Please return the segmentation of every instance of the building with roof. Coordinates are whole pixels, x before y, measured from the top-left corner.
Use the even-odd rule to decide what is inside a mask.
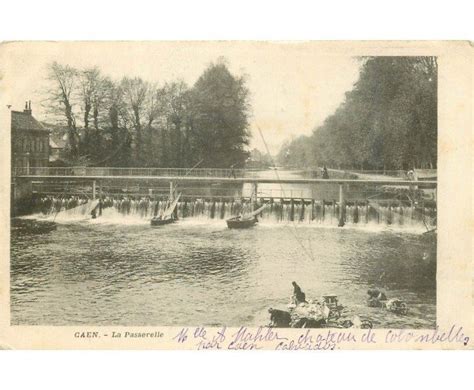
[[[46,123],[42,122],[43,126],[50,130],[49,147],[49,160],[50,166],[64,166],[64,158],[63,154],[66,149],[67,145],[68,136],[67,135],[68,131],[66,127],[62,125]]]
[[[38,121],[33,117],[31,107],[31,101],[25,103],[25,109],[22,111],[11,111],[11,145],[12,151],[11,155],[12,169],[21,168],[27,171],[31,168],[38,167],[47,167],[49,163],[49,145],[50,131],[47,129]]]

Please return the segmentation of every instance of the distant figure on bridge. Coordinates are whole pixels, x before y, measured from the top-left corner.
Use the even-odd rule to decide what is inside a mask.
[[[329,179],[329,176],[328,171],[326,166],[324,165],[322,172],[322,175],[323,179]]]
[[[231,168],[231,171],[229,177],[230,177],[232,176],[235,180],[236,176],[234,168],[235,164],[232,164],[230,168]]]
[[[407,176],[408,180],[412,181],[416,181],[417,179],[415,175],[415,173],[413,169],[412,169],[407,172]],[[414,191],[418,188],[417,187],[413,185],[409,185],[409,189],[410,191]]]

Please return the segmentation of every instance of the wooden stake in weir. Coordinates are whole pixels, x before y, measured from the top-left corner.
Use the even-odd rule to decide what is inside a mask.
[[[339,227],[343,227],[345,224],[345,206],[344,193],[343,184],[339,184],[339,221],[338,225]]]

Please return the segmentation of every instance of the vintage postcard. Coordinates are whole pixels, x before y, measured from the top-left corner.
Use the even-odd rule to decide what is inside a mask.
[[[470,42],[324,42],[180,41],[174,42],[5,42],[0,45],[1,217],[0,244],[0,347],[6,349],[195,349],[202,350],[473,349],[474,342],[472,172],[473,48]]]

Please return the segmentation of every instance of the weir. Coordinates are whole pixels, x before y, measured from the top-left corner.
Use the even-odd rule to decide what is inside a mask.
[[[259,179],[249,178],[234,178],[170,177],[101,177],[69,176],[65,177],[35,176],[22,176],[16,178],[16,181],[28,182],[32,186],[32,193],[51,195],[65,193],[72,195],[80,195],[86,193],[94,199],[97,194],[97,189],[102,190],[107,194],[114,195],[126,194],[138,196],[169,193],[170,189],[178,187],[185,195],[196,196],[236,198],[254,193],[260,198],[311,199],[322,200],[321,194],[326,193],[325,199],[338,199],[341,204],[343,199],[352,200],[364,200],[369,195],[379,192],[382,186],[392,187],[404,190],[416,190],[420,189],[431,190],[434,197],[437,185],[437,181],[427,181],[419,182],[386,180],[310,179],[275,179],[263,178]]]
[[[286,203],[283,199],[273,200],[265,202],[267,206],[259,218],[262,222],[286,222],[319,224],[339,226],[341,222],[352,225],[375,224],[405,226],[423,226],[427,217],[436,218],[436,208],[419,205],[409,206],[388,204],[383,206],[369,202],[364,204],[357,202],[347,203],[343,209],[337,202],[294,200]],[[100,200],[101,212],[99,219],[123,222],[140,220],[146,222],[166,209],[168,202],[167,198],[124,198],[105,197]],[[244,198],[230,201],[214,199],[207,199],[185,198],[178,203],[177,212],[178,219],[224,220],[240,213],[250,212],[252,208],[252,200]],[[98,205],[99,200],[93,200],[81,199],[76,197],[62,198],[51,196],[35,197],[34,206],[34,211],[46,217],[79,218],[89,219],[92,210]],[[263,200],[259,200],[258,205],[263,204]]]
[[[260,217],[264,221],[282,221],[332,224],[341,227],[347,224],[374,224],[401,225],[426,224],[426,220],[436,220],[436,181],[415,182],[411,180],[392,179],[374,180],[340,179],[311,179],[294,176],[273,178],[268,175],[257,176],[255,172],[240,172],[234,177],[205,176],[203,172],[196,176],[151,176],[148,170],[137,169],[138,176],[127,176],[134,170],[88,168],[82,171],[74,170],[51,171],[47,169],[18,172],[15,181],[28,182],[33,211],[48,215],[74,209],[78,203],[88,203],[87,200],[100,200],[100,218],[125,219],[129,218],[150,219],[166,208],[169,197],[179,191],[182,195],[176,211],[178,218],[193,218],[226,219],[265,203],[268,205]],[[88,213],[87,207],[83,207],[84,216]]]

